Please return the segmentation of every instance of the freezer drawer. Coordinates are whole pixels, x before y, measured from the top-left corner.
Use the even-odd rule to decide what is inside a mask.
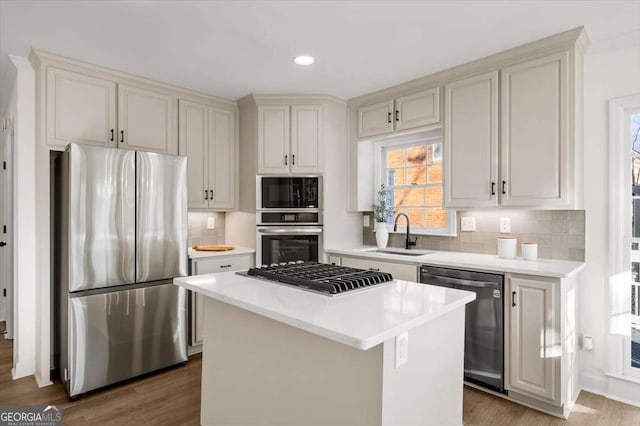
[[[186,290],[171,284],[167,284],[79,297],[69,298],[68,323],[69,336],[68,343],[68,362],[63,362],[61,375],[71,397],[94,389],[187,360],[186,347]]]

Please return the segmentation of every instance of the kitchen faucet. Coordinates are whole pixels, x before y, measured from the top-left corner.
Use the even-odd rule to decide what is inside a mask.
[[[411,241],[410,236],[410,224],[409,217],[404,213],[398,213],[395,219],[393,231],[397,231],[397,226],[398,220],[400,216],[404,216],[406,221],[406,240],[405,247],[408,251],[412,246],[416,246],[417,242],[417,236],[415,240]]]

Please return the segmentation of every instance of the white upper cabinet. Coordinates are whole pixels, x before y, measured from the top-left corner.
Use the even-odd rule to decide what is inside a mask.
[[[258,174],[267,174],[312,173],[317,174],[322,173],[323,149],[323,109],[321,105],[257,105],[257,126]]]
[[[176,101],[173,96],[152,90],[122,84],[118,86],[118,123],[119,127],[118,138],[118,145],[122,148],[170,154],[178,154],[178,144],[174,134],[175,128],[175,109]]]
[[[108,147],[116,146],[117,117],[116,110],[116,82],[106,80],[52,67],[48,67],[46,74],[46,138],[47,144],[63,147],[72,142]]]
[[[179,136],[180,154],[187,157],[188,165],[187,169],[188,183],[188,208],[207,209],[209,196],[208,189],[209,158],[208,154],[209,146],[208,105],[187,101],[180,99],[179,104]]]
[[[444,186],[446,207],[493,206],[498,204],[497,186],[498,180],[498,72],[494,71],[445,85],[444,124],[444,150],[445,172]]]
[[[323,134],[323,108],[319,105],[292,105],[291,110],[291,171],[294,173],[322,173],[323,152],[322,148]]]
[[[556,299],[553,287],[561,284],[547,281],[511,277],[510,282],[511,295],[510,326],[510,388],[536,397],[554,401],[559,400],[559,379],[556,375],[560,368],[559,362],[562,354],[562,344],[560,340],[560,328],[557,322]]]
[[[569,147],[567,128],[568,112],[568,54],[565,52],[522,63],[503,69],[501,77],[502,91],[502,181],[503,188],[501,201],[503,205],[512,206],[551,205],[563,205],[567,203],[568,175],[574,171],[568,169],[573,163],[568,161]]]
[[[393,100],[390,100],[363,107],[358,109],[358,137],[361,138],[386,134],[394,132],[393,115],[394,105]]]
[[[357,111],[357,138],[364,138],[392,133],[398,131],[440,124],[440,105],[439,88],[433,88],[390,100],[361,107]]]
[[[258,173],[263,174],[275,173],[284,174],[289,173],[290,155],[290,109],[289,105],[258,105]]]
[[[395,110],[394,115],[396,130],[404,130],[440,123],[440,107],[439,88],[434,88],[398,98],[395,101]]]
[[[209,186],[210,190],[209,199],[209,208],[218,209],[234,209],[235,199],[236,177],[238,166],[236,158],[235,113],[231,111],[209,107]]]
[[[236,175],[238,167],[236,127],[236,116],[234,111],[218,108],[205,104],[181,99],[179,103],[180,115],[180,132],[179,136],[180,154],[188,157],[188,207],[195,209],[230,210],[235,207],[237,182]]]

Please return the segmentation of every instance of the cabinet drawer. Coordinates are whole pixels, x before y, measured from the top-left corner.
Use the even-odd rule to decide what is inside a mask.
[[[251,255],[239,255],[235,256],[226,256],[218,258],[200,259],[194,261],[194,275],[232,271],[245,270],[251,267]]]

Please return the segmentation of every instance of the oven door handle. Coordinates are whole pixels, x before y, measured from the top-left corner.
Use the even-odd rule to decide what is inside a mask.
[[[285,229],[279,228],[277,229],[258,229],[258,232],[268,234],[317,234],[322,233],[322,228],[310,228],[306,229],[302,228],[297,228]]]

